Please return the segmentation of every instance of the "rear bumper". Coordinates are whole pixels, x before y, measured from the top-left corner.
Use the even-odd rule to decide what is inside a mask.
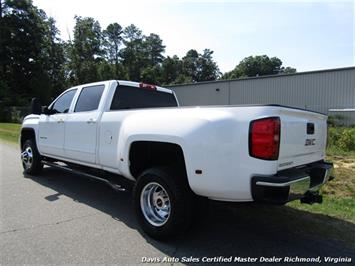
[[[274,203],[279,204],[283,204],[292,200],[301,199],[301,201],[306,203],[321,202],[321,196],[318,196],[318,191],[325,183],[334,178],[333,175],[333,164],[328,162],[320,161],[305,166],[300,168],[293,168],[281,171],[272,176],[254,176],[252,179],[252,194],[254,201]]]

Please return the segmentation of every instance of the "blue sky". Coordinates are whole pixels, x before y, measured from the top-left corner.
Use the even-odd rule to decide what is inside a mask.
[[[190,49],[197,49],[200,53],[205,47],[214,51],[214,58],[217,62],[222,72],[231,70],[243,58],[250,55],[259,55],[278,56],[286,66],[296,67],[298,71],[303,71],[350,66],[355,65],[355,22],[354,18],[355,10],[355,5],[354,1],[279,1],[236,1],[162,0],[153,1],[145,0],[116,1],[106,0],[95,1],[87,0],[33,0],[34,4],[45,10],[47,14],[54,17],[64,39],[68,39],[74,25],[74,15],[91,16],[98,20],[104,29],[110,22],[117,22],[124,27],[132,23],[141,28],[144,34],[155,33],[160,35],[166,46],[166,55],[172,55],[176,54],[181,57]]]

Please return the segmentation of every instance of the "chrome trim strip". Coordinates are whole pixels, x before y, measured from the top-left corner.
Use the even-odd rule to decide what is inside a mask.
[[[256,182],[256,185],[264,186],[277,187],[286,187],[291,185],[292,184],[300,182],[308,179],[310,180],[310,176],[308,176],[298,179],[294,180],[284,183],[274,183],[259,181]]]

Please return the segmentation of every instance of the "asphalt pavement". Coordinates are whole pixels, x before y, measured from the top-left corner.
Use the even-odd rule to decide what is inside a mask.
[[[320,215],[311,214],[285,207],[257,206],[253,204],[244,204],[233,206],[211,203],[207,213],[199,218],[188,233],[166,242],[159,242],[152,239],[139,230],[132,209],[130,192],[115,192],[104,184],[89,180],[83,177],[48,167],[38,176],[24,177],[20,160],[20,151],[16,145],[0,143],[0,265],[17,264],[85,264],[91,265],[102,264],[136,265],[147,261],[170,265],[176,263],[197,265],[208,259],[217,264],[223,259],[239,257],[244,259],[256,258],[258,262],[262,257],[266,258],[312,258],[320,256],[322,262],[328,257],[355,258],[355,224]]]

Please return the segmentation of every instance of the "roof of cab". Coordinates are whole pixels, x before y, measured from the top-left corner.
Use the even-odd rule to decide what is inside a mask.
[[[89,83],[77,85],[78,86],[74,86],[70,89],[80,86],[80,87],[85,86],[92,86],[99,85],[103,83],[108,83],[117,82],[122,85],[140,88],[140,84],[144,84],[146,83],[130,81],[122,80],[105,80],[107,81],[102,81]],[[169,89],[154,85],[151,86],[154,86],[157,91],[174,94],[174,91],[170,89]],[[151,84],[146,84],[149,85]]]
[[[119,84],[127,86],[138,87],[140,87],[140,84],[142,84],[142,82],[137,82],[122,80],[116,80]],[[156,90],[159,91],[173,94],[173,90],[169,89],[154,85],[152,86],[155,86]]]

